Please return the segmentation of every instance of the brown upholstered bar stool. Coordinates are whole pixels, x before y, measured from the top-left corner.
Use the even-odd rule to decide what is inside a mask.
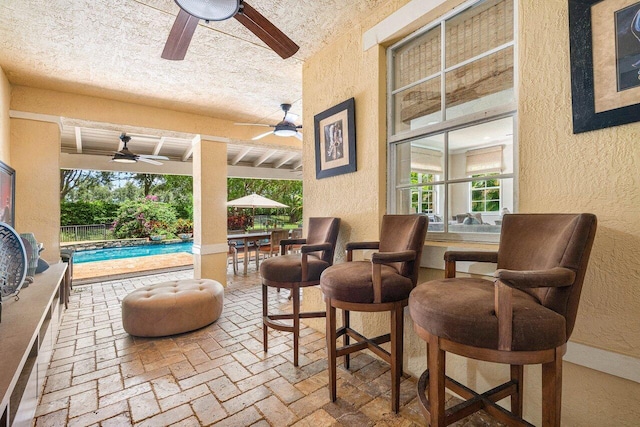
[[[421,255],[428,224],[428,217],[421,215],[385,215],[383,218],[379,242],[347,243],[347,262],[328,268],[322,275],[320,282],[327,306],[327,333],[329,384],[330,399],[336,401],[336,358],[344,355],[345,369],[349,369],[349,354],[367,348],[391,364],[391,398],[392,410],[397,413],[399,409],[399,388],[403,365],[403,313],[410,293],[417,281]],[[349,311],[372,312],[391,311],[391,330],[389,334],[369,339],[349,327]],[[366,250],[376,249],[380,252],[373,253],[371,261],[352,261],[353,250]],[[336,307],[343,310],[344,326],[336,331]],[[336,338],[343,336],[344,346],[336,349]],[[379,345],[391,341],[391,352],[386,351]],[[349,338],[353,338],[357,343],[349,345]]]
[[[481,409],[507,425],[530,426],[522,417],[524,364],[542,364],[542,426],[560,426],[562,375],[562,359],[575,322],[584,277],[596,229],[596,217],[591,214],[512,214],[503,217],[499,252],[445,252],[446,278],[421,284],[413,290],[409,299],[409,307],[417,334],[427,342],[427,366],[418,383],[418,393],[425,417],[431,426],[446,426]],[[510,365],[511,380],[480,395],[445,375],[445,355],[446,351],[474,359]],[[477,278],[455,278],[456,261],[497,262],[497,269],[492,280]],[[445,387],[468,400],[445,411]],[[511,396],[511,412],[498,406],[495,402]],[[428,399],[424,394],[428,387]]]
[[[279,330],[292,332],[294,341],[294,366],[298,366],[300,318],[326,317],[325,311],[300,313],[300,288],[318,285],[321,273],[328,267],[332,266],[340,221],[337,217],[309,218],[308,234],[306,239],[284,239],[280,240],[281,256],[269,258],[260,264],[260,272],[262,279],[263,301],[263,340],[264,352],[268,351],[268,327]],[[269,286],[279,288],[290,289],[293,301],[293,314],[268,314],[268,308],[267,291]],[[286,254],[286,247],[296,244],[302,245],[299,254]],[[281,323],[280,320],[293,320],[292,325]]]

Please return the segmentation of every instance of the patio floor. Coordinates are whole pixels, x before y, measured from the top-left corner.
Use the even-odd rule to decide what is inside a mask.
[[[291,334],[270,330],[270,350],[264,354],[262,347],[261,286],[254,266],[247,277],[229,275],[223,314],[219,320],[200,330],[164,338],[147,339],[130,337],[122,328],[120,302],[126,294],[139,287],[158,282],[193,277],[193,270],[188,270],[115,280],[74,287],[68,310],[64,313],[57,342],[47,375],[44,393],[37,409],[35,426],[199,426],[203,425],[238,426],[321,426],[358,425],[411,426],[425,424],[417,404],[415,379],[406,377],[401,384],[401,412],[397,415],[390,412],[390,379],[387,364],[363,353],[358,353],[352,358],[351,371],[338,367],[338,400],[334,403],[329,402],[327,386],[326,344],[324,335],[302,324],[299,368],[293,367]],[[274,289],[270,294],[271,311],[291,309],[286,291],[277,295]],[[454,425],[475,426],[494,425],[483,416],[464,420]]]
[[[115,276],[130,275],[134,273],[150,272],[162,269],[190,268],[193,264],[193,255],[186,253],[176,253],[172,254],[168,254],[112,260],[95,262],[81,263],[74,263],[74,283],[79,280],[80,282],[100,277],[107,278]]]

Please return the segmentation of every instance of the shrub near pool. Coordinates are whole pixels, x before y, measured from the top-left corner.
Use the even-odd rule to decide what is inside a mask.
[[[149,237],[152,235],[162,235],[168,238],[175,237],[175,232],[176,214],[174,208],[166,203],[158,202],[154,196],[147,196],[143,201],[129,201],[122,204],[118,211],[114,225],[114,233],[117,238],[140,238]]]

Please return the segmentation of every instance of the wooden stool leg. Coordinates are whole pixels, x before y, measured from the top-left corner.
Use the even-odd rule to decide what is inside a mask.
[[[429,387],[428,392],[430,419],[430,427],[445,427],[445,352],[439,348],[438,336],[431,336],[427,348],[429,376]]]
[[[349,311],[347,310],[342,310],[343,314],[343,323],[346,329],[350,327]],[[350,354],[346,354],[344,357],[344,368],[348,370],[350,366]],[[350,338],[346,332],[343,336],[343,345],[345,346],[349,345],[350,339]]]
[[[268,291],[268,287],[262,283],[262,297],[263,319],[263,344],[264,352],[267,352],[268,348],[268,327],[264,320],[268,317],[268,303],[267,299]]]
[[[294,352],[294,366],[297,367],[298,365],[299,343],[300,317],[300,296],[298,283],[294,284],[292,289],[293,295],[293,330]]]
[[[391,359],[390,363],[391,367],[391,400],[392,410],[397,414],[399,410],[400,384],[403,366],[403,314],[404,312],[402,304],[396,303],[391,315]]]
[[[236,253],[234,254],[233,255],[233,259],[232,257],[234,275],[238,275],[238,262],[237,253]]]
[[[326,333],[328,360],[329,388],[330,400],[335,403],[336,399],[336,377],[337,373],[336,362],[336,341],[337,337],[336,324],[336,308],[331,306],[331,299],[326,297]]]
[[[562,373],[562,355],[556,348],[556,356],[554,361],[548,363],[542,364],[542,427],[559,427],[561,418]]]
[[[523,384],[524,376],[524,369],[523,365],[511,365],[511,380],[517,382],[517,390],[515,394],[511,395],[511,412],[518,417],[522,418],[523,408],[523,396],[524,388]]]

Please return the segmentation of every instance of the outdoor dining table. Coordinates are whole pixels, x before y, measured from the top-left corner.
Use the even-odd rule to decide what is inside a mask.
[[[232,241],[236,241],[243,240],[244,251],[243,266],[244,264],[243,271],[244,275],[247,275],[248,262],[249,258],[248,253],[248,249],[249,243],[253,242],[257,242],[261,240],[270,238],[272,232],[268,231],[260,231],[262,232],[257,232],[234,234],[227,234],[228,242]],[[256,254],[256,267],[259,263],[258,251]]]

